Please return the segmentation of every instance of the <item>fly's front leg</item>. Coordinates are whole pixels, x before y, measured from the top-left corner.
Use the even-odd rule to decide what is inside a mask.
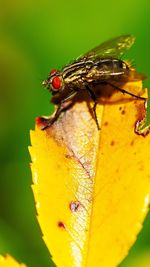
[[[90,96],[94,103],[93,108],[93,112],[96,123],[98,130],[100,130],[99,122],[98,121],[96,111],[96,107],[98,103],[97,98],[97,97],[91,88],[87,85],[86,84],[86,88]]]
[[[42,122],[43,126],[42,125],[41,129],[44,130],[51,126],[58,118],[62,110],[62,103],[60,103],[57,108],[56,112],[55,112],[54,116],[48,119],[43,117],[40,117],[40,121]]]
[[[77,92],[76,91],[72,91],[67,97],[63,99],[57,107],[57,109],[54,115],[54,116],[49,119],[44,119],[43,117],[43,120],[45,120],[45,126],[42,127],[42,130],[44,130],[49,127],[57,120],[60,115],[62,111],[66,110],[70,105],[72,103],[68,102],[75,96]],[[44,121],[42,122],[44,123]]]

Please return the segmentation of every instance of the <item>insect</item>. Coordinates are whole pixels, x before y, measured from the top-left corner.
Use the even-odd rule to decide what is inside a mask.
[[[134,97],[141,99],[145,99],[145,98],[135,95],[117,86],[116,86],[115,82],[124,82],[138,80],[143,80],[144,76],[136,72],[129,64],[119,58],[132,46],[135,40],[133,36],[129,35],[125,35],[114,38],[103,43],[78,58],[72,63],[66,66],[60,71],[54,70],[51,71],[47,79],[42,83],[52,93],[52,97],[51,102],[57,105],[57,109],[54,116],[48,120],[46,127],[44,129],[52,125],[58,118],[60,114],[64,109],[64,103],[66,108],[67,104],[72,100],[77,93],[82,90],[87,90],[90,97],[93,101],[93,113],[98,129],[100,129],[96,115],[97,97],[94,89],[96,85],[108,85],[115,89]]]

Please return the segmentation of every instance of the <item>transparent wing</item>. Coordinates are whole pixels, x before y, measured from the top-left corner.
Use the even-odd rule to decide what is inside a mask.
[[[105,58],[118,58],[122,56],[132,45],[134,43],[135,39],[133,36],[129,35],[123,35],[125,36],[120,36],[109,40],[101,44],[88,52],[76,60],[83,59],[88,59]]]

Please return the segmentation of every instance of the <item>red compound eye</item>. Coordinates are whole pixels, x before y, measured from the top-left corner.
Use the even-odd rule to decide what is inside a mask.
[[[54,68],[52,71],[51,69],[50,75],[51,75],[57,72],[56,68],[55,70]]]
[[[61,86],[61,78],[59,76],[55,76],[52,80],[52,85],[54,89],[59,90]]]

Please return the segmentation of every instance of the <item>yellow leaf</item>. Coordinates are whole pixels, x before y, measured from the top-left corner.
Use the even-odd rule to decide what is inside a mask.
[[[11,256],[7,255],[6,256],[6,257],[0,255],[0,267],[20,267],[18,266],[23,267],[27,266],[26,265],[17,263]]]
[[[31,131],[31,144],[30,151],[32,159],[33,190],[35,198],[38,215],[38,219],[47,245],[57,266],[62,267],[114,267],[118,265],[127,254],[129,249],[135,241],[137,235],[141,228],[148,209],[150,189],[150,155],[149,151],[150,143],[149,126],[144,131],[142,127],[146,115],[145,101],[133,98],[118,92],[114,92],[108,87],[102,93],[99,104],[97,107],[97,115],[101,130],[98,130],[90,108],[92,104],[88,98],[83,102],[82,95],[70,109],[62,113],[60,117],[54,125],[44,130],[40,130],[40,123],[44,125],[44,120],[38,120],[35,131]],[[139,95],[142,89],[142,85],[140,81],[124,85],[125,89]]]

